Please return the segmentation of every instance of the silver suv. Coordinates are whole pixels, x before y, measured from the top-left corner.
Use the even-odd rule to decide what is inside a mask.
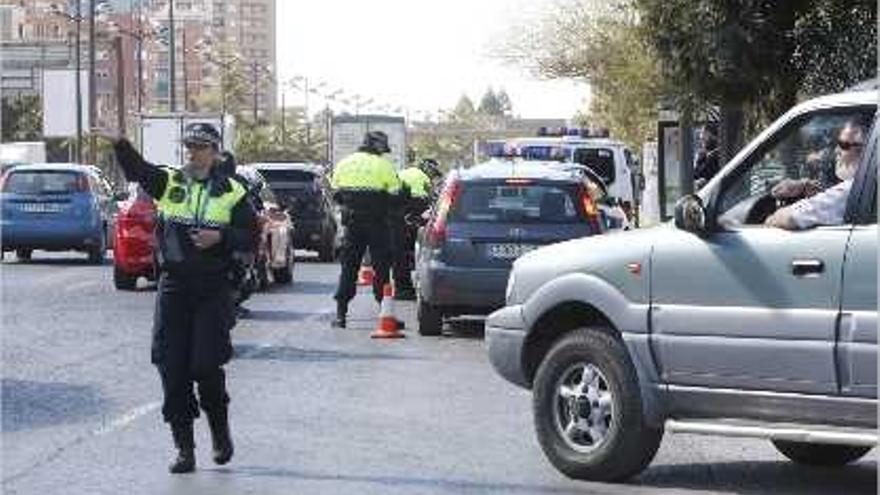
[[[515,262],[508,283],[505,307],[487,318],[486,333],[491,363],[505,379],[533,391],[536,433],[544,452],[557,469],[572,478],[621,481],[643,470],[651,462],[665,431],[767,438],[792,461],[813,465],[839,466],[860,458],[877,444],[877,126],[878,91],[834,95],[804,102],[784,115],[741,151],[698,194],[680,200],[673,224],[641,231],[580,239],[532,251]],[[784,179],[816,179],[835,163],[828,150],[850,146],[836,142],[838,129],[850,122],[861,122],[867,139],[846,205],[844,224],[791,232],[764,226],[764,220],[781,205],[769,192]]]

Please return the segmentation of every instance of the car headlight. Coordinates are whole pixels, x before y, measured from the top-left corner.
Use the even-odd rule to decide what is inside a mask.
[[[515,284],[515,271],[511,269],[510,275],[509,275],[505,292],[505,299],[506,303],[510,303],[512,300],[513,292]]]

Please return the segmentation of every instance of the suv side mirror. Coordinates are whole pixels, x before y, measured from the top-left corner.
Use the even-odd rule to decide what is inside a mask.
[[[675,206],[674,217],[674,223],[677,228],[701,236],[708,234],[708,223],[706,219],[706,210],[701,198],[693,194],[689,194],[678,200]]]

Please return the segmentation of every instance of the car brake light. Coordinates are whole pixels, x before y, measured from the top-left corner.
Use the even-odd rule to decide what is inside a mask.
[[[597,232],[601,232],[603,230],[601,227],[602,223],[600,213],[596,204],[592,197],[590,195],[586,186],[580,184],[579,189],[579,193],[582,210],[587,220]]]
[[[533,183],[533,181],[529,179],[508,179],[504,182],[508,185],[529,185]]]
[[[445,241],[447,228],[447,218],[450,210],[459,196],[461,188],[459,182],[452,182],[443,192],[439,200],[435,217],[427,233],[427,240],[429,245],[433,247],[437,247]]]

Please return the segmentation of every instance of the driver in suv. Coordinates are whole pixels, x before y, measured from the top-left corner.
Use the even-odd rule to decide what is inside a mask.
[[[844,214],[847,200],[864,146],[866,134],[863,126],[856,122],[850,121],[842,127],[836,142],[836,152],[835,175],[840,182],[817,194],[818,182],[811,179],[794,180],[790,179],[784,180],[770,191],[778,199],[809,196],[789,206],[780,209],[766,219],[765,225],[789,230],[800,230],[822,225],[841,225],[844,221]]]

